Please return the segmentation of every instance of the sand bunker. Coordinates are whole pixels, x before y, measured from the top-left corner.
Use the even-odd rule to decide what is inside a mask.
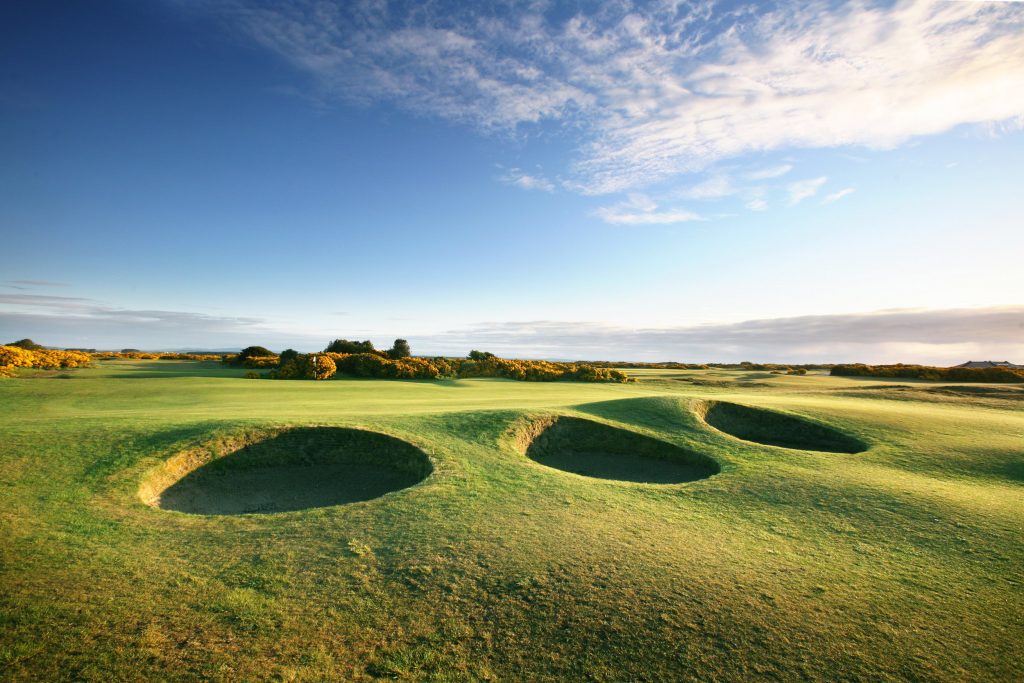
[[[303,427],[250,437],[228,446],[220,442],[179,454],[170,460],[141,487],[140,495],[146,502],[164,509],[203,515],[228,515],[284,512],[364,501],[414,485],[427,477],[433,469],[425,452],[408,443],[388,435],[360,430],[330,427]]]
[[[705,401],[698,405],[698,411],[707,424],[736,438],[762,444],[794,449],[842,453],[858,453],[867,450],[868,444],[831,427],[806,419],[769,410],[720,401]]]
[[[521,450],[531,459],[545,466],[589,477],[634,482],[661,484],[681,483],[707,478],[720,471],[718,464],[711,458],[648,436],[579,418],[560,416],[537,421],[521,432],[518,440]]]

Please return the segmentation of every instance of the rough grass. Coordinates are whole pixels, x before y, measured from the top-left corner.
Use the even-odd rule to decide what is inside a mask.
[[[488,380],[431,383],[378,381],[260,382],[212,363],[116,362],[74,373],[74,380],[18,379],[0,382],[0,674],[3,680],[588,680],[859,680],[1022,680],[1024,528],[1024,415],[1016,403],[953,395],[887,398],[888,392],[856,391],[880,381],[819,376],[754,378],[723,371],[649,372],[632,385],[533,384]],[[372,500],[274,515],[203,516],[164,511],[140,501],[140,483],[182,452],[220,442],[225,453],[243,435],[283,424],[335,426],[385,432],[428,453],[435,471],[420,484]],[[578,477],[540,466],[523,456],[515,437],[517,426],[551,413],[595,420],[715,458],[721,474],[678,486],[649,486]],[[870,450],[854,455],[773,448],[739,440],[706,426],[696,409],[701,400],[720,400],[805,417],[872,444]]]

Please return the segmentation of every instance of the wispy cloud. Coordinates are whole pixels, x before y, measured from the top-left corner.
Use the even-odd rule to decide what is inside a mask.
[[[659,204],[648,196],[640,194],[633,194],[626,201],[607,207],[600,207],[593,214],[608,224],[623,225],[664,225],[695,221],[704,220],[699,214],[683,208],[659,209]]]
[[[519,169],[512,169],[498,178],[503,183],[527,190],[539,190],[550,193],[554,191],[555,187],[554,183],[541,176],[527,174]]]
[[[63,288],[71,286],[67,283],[43,280],[15,279],[17,280],[6,280],[4,285],[5,287],[20,290],[26,290],[40,288]]]
[[[244,342],[265,336],[270,328],[266,320],[254,317],[212,315],[198,312],[119,308],[88,298],[25,294],[0,294],[0,342],[28,336],[44,343],[65,346],[86,346],[114,348],[144,344],[146,348],[167,348],[177,346]],[[289,336],[287,332],[278,331],[278,335]],[[299,336],[291,333],[290,338]]]
[[[822,200],[821,204],[828,204],[839,200],[855,192],[855,188],[849,187],[827,195]]]
[[[321,96],[356,102],[389,101],[415,112],[461,122],[485,131],[519,131],[542,120],[561,123],[578,138],[576,158],[567,171],[571,187],[592,195],[636,188],[752,151],[858,145],[888,149],[912,137],[942,132],[966,122],[1019,129],[1024,105],[1024,9],[1020,3],[937,2],[920,0],[890,4],[786,2],[761,12],[756,4],[728,10],[706,1],[682,6],[669,1],[599,3],[568,18],[552,19],[546,3],[512,6],[469,3],[458,7],[366,1],[332,4],[311,0],[282,3],[269,0],[222,0],[213,6],[245,35],[311,76]]]
[[[841,315],[818,315],[660,328],[630,328],[603,323],[579,321],[490,322],[437,334],[407,335],[417,352],[464,355],[470,348],[483,348],[506,356],[587,359],[709,361],[848,362],[913,362],[953,364],[974,358],[1024,362],[1024,305],[1013,306],[939,310],[897,310]],[[320,349],[330,339],[329,333],[301,333],[283,323],[253,317],[213,315],[191,311],[142,310],[122,309],[87,298],[9,294],[0,296],[0,343],[28,336],[48,345],[108,348],[239,348],[256,342],[274,348]]]
[[[549,321],[484,323],[472,328],[419,338],[419,344],[440,348],[486,348],[500,354],[555,358],[598,358],[622,360],[671,360],[697,362],[754,360],[788,362],[912,362],[952,364],[971,359],[1024,360],[1024,306],[965,309],[931,310],[899,310],[842,315],[826,315],[754,320],[734,323],[654,329],[632,329],[598,323]]]
[[[672,193],[672,197],[681,199],[700,200],[718,199],[736,194],[739,190],[728,176],[718,174],[694,185],[682,189]]]
[[[827,181],[827,177],[822,176],[817,178],[798,181],[791,183],[786,187],[789,195],[789,205],[795,205],[808,198],[813,197]]]
[[[778,178],[790,172],[794,168],[790,163],[776,166],[759,169],[746,174],[746,177],[751,180],[764,180]]]

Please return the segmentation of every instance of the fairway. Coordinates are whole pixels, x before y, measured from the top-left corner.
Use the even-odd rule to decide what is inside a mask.
[[[1014,387],[967,390],[924,382],[717,370],[630,370],[639,381],[622,384],[516,382],[496,379],[417,381],[337,379],[319,382],[249,380],[243,370],[211,361],[104,361],[98,367],[61,372],[29,371],[0,383],[0,671],[3,680],[570,680],[930,680],[1024,680],[1024,395]]]

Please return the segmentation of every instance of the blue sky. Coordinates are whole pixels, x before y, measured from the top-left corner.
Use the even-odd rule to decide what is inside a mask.
[[[0,32],[0,342],[28,336],[48,345],[111,348],[227,348],[254,343],[312,351],[336,336],[370,338],[383,345],[403,335],[417,352],[462,354],[474,347],[527,357],[787,361],[949,362],[992,357],[1024,362],[1024,195],[1024,4],[1007,2],[783,3],[498,3],[289,2],[168,0],[163,2],[5,3]]]

